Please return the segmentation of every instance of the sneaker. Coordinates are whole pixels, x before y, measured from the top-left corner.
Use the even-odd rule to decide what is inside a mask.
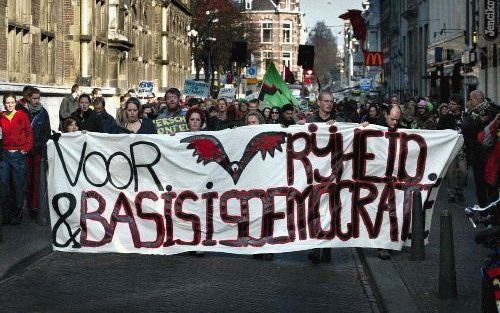
[[[389,250],[385,249],[379,249],[379,258],[383,260],[387,260],[391,258],[391,254],[390,254]]]

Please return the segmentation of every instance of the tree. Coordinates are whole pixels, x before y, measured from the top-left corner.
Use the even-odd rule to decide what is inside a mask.
[[[232,43],[234,41],[250,41],[256,32],[251,30],[252,25],[247,17],[241,13],[231,0],[197,0],[194,6],[194,15],[191,27],[198,32],[198,37],[194,40],[193,47],[193,57],[196,70],[196,76],[198,80],[201,68],[204,68],[206,74],[208,67],[208,55],[209,45],[211,45],[212,64],[213,70],[217,70],[220,72],[231,70],[231,60],[230,62]],[[216,41],[208,42],[208,23],[210,17],[218,17],[218,23],[211,23],[210,37],[216,38]],[[206,12],[216,10],[219,12],[208,16]]]
[[[315,51],[315,59],[314,63],[315,73],[323,87],[331,84],[333,77],[337,76],[339,71],[337,66],[338,62],[337,49],[337,41],[324,21],[321,21],[316,23],[315,27],[311,30],[308,43],[314,45]]]

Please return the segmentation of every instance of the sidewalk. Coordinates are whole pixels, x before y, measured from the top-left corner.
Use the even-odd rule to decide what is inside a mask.
[[[387,312],[480,312],[481,279],[480,274],[480,268],[484,259],[491,251],[476,244],[474,240],[474,230],[465,216],[464,211],[465,206],[474,204],[475,197],[473,181],[469,178],[469,184],[465,192],[465,203],[447,204],[446,180],[441,188],[433,213],[429,243],[426,247],[426,261],[411,261],[411,253],[409,247],[399,251],[393,251],[391,260],[384,261],[378,258],[378,251],[374,249],[362,249],[361,257],[376,285],[379,297],[382,301]],[[439,299],[439,266],[440,232],[440,211],[447,207],[453,219],[453,234],[455,253],[455,260],[458,295],[457,299],[445,301]]]
[[[50,226],[40,226],[25,213],[21,224],[13,226],[9,225],[2,226],[3,238],[3,242],[0,242],[0,282],[18,271],[24,268],[38,259],[52,251],[51,241]]]

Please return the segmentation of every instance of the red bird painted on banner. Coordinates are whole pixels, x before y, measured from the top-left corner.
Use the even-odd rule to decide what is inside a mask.
[[[235,185],[236,185],[246,167],[254,157],[260,152],[264,161],[267,153],[273,157],[276,150],[283,152],[281,145],[285,142],[286,132],[265,132],[257,135],[250,140],[245,148],[243,155],[239,161],[231,161],[226,153],[222,144],[215,136],[209,135],[196,135],[182,139],[180,143],[188,143],[187,149],[194,149],[193,156],[198,156],[197,163],[203,163],[203,165],[214,162],[220,165],[231,177]]]

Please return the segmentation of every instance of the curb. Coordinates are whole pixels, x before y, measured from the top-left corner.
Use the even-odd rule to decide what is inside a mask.
[[[20,260],[14,264],[10,267],[8,269],[0,278],[0,284],[14,275],[21,272],[28,267],[33,264],[40,259],[52,253],[53,252],[52,245],[48,245]]]
[[[366,271],[372,285],[372,288],[381,312],[395,312],[418,313],[419,311],[414,299],[410,293],[406,284],[402,279],[392,260],[379,260],[378,257],[367,256],[364,250],[360,248],[357,248],[360,259]]]
[[[372,271],[367,262],[366,257],[362,248],[355,248],[356,251],[359,259],[365,271],[368,278],[369,284],[373,292],[373,294],[376,300],[378,308],[380,312],[388,312],[384,299],[379,289],[375,279],[373,275]]]

